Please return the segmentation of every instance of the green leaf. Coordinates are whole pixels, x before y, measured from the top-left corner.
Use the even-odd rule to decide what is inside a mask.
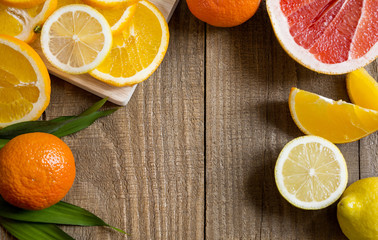
[[[65,116],[57,118],[47,121],[32,121],[17,123],[2,129],[0,129],[0,139],[11,139],[19,135],[27,133],[36,132],[43,132],[53,134],[59,137],[62,137],[74,133],[83,129],[89,126],[96,120],[101,117],[109,115],[119,108],[102,111],[96,111],[104,105],[107,99],[103,99],[96,103],[78,116]],[[1,148],[1,141],[0,146]]]
[[[4,199],[0,198],[0,216],[3,217],[15,220],[30,222],[47,223],[62,224],[69,225],[92,226],[107,226],[112,228],[122,233],[127,234],[121,230],[111,226],[106,223],[101,219],[95,215],[88,211],[84,209],[79,207],[62,201],[48,208],[42,210],[36,211],[26,210],[15,207],[6,202]]]
[[[5,146],[6,143],[10,141],[9,139],[0,139],[0,149]]]
[[[97,111],[98,110],[105,104],[108,98],[105,98],[97,102],[85,111],[78,116],[85,116]]]
[[[69,120],[60,126],[60,128],[55,131],[54,131],[50,134],[53,134],[58,137],[62,137],[79,131],[90,126],[93,122],[99,118],[109,115],[117,110],[118,109],[109,109],[111,110],[93,112],[87,115],[75,118],[71,120]]]
[[[11,220],[10,219],[0,218],[0,224],[11,234],[20,240],[40,240],[45,239],[45,240],[49,239],[60,240],[75,240],[73,238],[56,226],[52,224],[23,222]]]

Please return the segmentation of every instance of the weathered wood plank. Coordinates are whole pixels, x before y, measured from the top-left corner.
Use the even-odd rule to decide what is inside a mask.
[[[74,202],[95,212],[113,225],[123,228],[130,234],[130,239],[203,239],[204,209],[204,84],[204,32],[203,25],[189,15],[184,0],[179,6],[170,24],[171,42],[165,60],[153,76],[138,87],[133,98],[127,107],[121,109],[111,116],[102,120],[86,131],[69,138],[70,145],[77,154],[78,174],[74,188],[67,197],[70,202]],[[74,235],[86,239],[122,239],[126,236],[101,228],[88,229],[78,228],[66,228]],[[73,102],[69,103],[63,101],[55,102],[56,106],[48,111],[48,116],[62,114],[58,109],[73,107],[84,100],[77,96],[82,92],[76,88],[71,91]],[[55,99],[61,97],[62,93],[57,93]]]
[[[378,132],[370,135],[360,140],[360,178],[373,177],[378,176],[378,148],[377,150],[378,142]],[[367,71],[378,81],[378,63],[376,60],[375,62],[366,67]]]
[[[70,146],[76,158],[77,176],[73,187],[64,200],[83,207],[95,213],[111,225],[124,229],[130,236],[125,236],[114,231],[99,227],[63,227],[66,231],[77,239],[203,239],[204,229],[204,25],[191,16],[183,0],[169,23],[171,36],[170,46],[163,63],[150,79],[139,86],[128,106],[120,109],[111,116],[101,119],[89,128],[78,133],[64,138],[65,142]],[[76,114],[100,99],[53,76],[52,97],[51,103],[46,112],[47,119],[63,115]],[[1,233],[1,238],[9,239],[10,237]],[[116,107],[109,103],[105,107]]]
[[[206,236],[210,239],[282,239],[282,235],[287,239],[345,239],[338,226],[335,205],[320,211],[303,211],[292,206],[281,197],[275,185],[273,169],[279,153],[286,143],[296,137],[303,135],[298,129],[291,118],[287,102],[290,88],[294,86],[333,98],[348,100],[345,85],[344,76],[328,76],[315,73],[296,63],[280,47],[269,25],[269,20],[263,3],[256,15],[247,23],[235,28],[225,30],[207,27],[206,110],[207,141],[206,158]],[[349,178],[350,182],[357,180],[359,173],[358,142],[338,146],[346,157],[350,173]]]

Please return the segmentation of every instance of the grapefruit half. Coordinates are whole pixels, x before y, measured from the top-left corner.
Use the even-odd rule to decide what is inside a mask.
[[[308,68],[317,72],[328,74],[341,74],[349,72],[365,66],[376,59],[378,54],[378,0],[266,0],[267,9],[276,35],[280,43],[287,53],[298,62]]]

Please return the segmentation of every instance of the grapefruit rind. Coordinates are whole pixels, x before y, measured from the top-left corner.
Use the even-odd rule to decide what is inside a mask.
[[[338,75],[348,73],[363,67],[367,65],[376,59],[378,55],[378,45],[376,42],[374,45],[365,55],[359,58],[355,59],[349,59],[344,62],[333,64],[322,63],[312,55],[309,51],[297,44],[292,36],[289,31],[290,27],[286,18],[280,7],[280,0],[267,0],[266,3],[267,10],[269,15],[274,32],[279,42],[282,47],[292,58],[305,67],[317,72],[332,75]]]

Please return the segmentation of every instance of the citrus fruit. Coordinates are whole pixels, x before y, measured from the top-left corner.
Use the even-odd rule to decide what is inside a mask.
[[[35,210],[43,209],[53,205],[61,200],[67,193],[73,184],[75,176],[75,163],[73,155],[69,147],[61,140],[53,135],[46,133],[28,133],[16,137],[9,141],[0,151],[0,195],[8,202],[13,205],[24,209]]]
[[[0,3],[5,5],[7,6],[19,8],[29,8],[34,7],[45,2],[47,0],[0,0]]]
[[[94,8],[102,14],[108,22],[111,28],[112,34],[115,35],[121,33],[123,29],[127,26],[130,20],[134,14],[136,9],[137,4],[132,2],[128,2],[116,7],[103,9],[94,7]],[[58,8],[72,4],[82,4],[85,3],[81,0],[59,0],[57,9]]]
[[[253,16],[257,10],[260,4],[261,0],[225,0],[221,1],[217,0],[186,0],[188,6],[193,15],[202,21],[214,26],[219,27],[233,27],[241,24],[245,22]]]
[[[46,67],[37,53],[27,44],[13,37],[4,35],[0,35],[0,120],[0,128],[19,122],[38,119],[49,104],[50,98],[50,78]]]
[[[347,88],[349,97],[353,103],[362,107],[370,109],[377,110],[378,112],[378,83],[374,79],[364,68],[362,68],[347,74]]]
[[[337,207],[337,217],[341,228],[344,234],[351,240],[374,240],[378,239],[378,177],[371,177],[359,180],[348,187],[343,194]]]
[[[275,33],[280,43],[287,53],[298,62],[306,67],[315,71],[327,74],[343,74],[360,68],[368,64],[377,58],[378,52],[378,23],[378,5],[376,0],[276,0],[267,0],[266,5]]]
[[[47,18],[55,9],[57,4],[57,0],[46,0],[45,2],[40,4],[35,7],[22,9],[18,8],[10,7],[4,5],[0,3],[0,22],[2,23],[0,26],[0,34],[3,34],[13,36],[23,41],[27,42],[31,42],[35,38],[35,34],[34,29],[38,26],[42,24]]]
[[[83,0],[85,3],[94,7],[101,8],[112,8],[121,6],[122,4],[129,3],[135,3],[139,0]]]
[[[334,144],[323,138],[315,136],[303,136],[295,139],[285,145],[277,160],[275,168],[275,178],[278,189],[282,196],[293,205],[299,208],[312,210],[325,208],[335,202],[341,195],[346,187],[348,178],[347,167],[343,156],[339,149]]]
[[[169,33],[168,26],[161,12],[151,3],[147,1],[138,2],[136,11],[128,26],[124,29],[122,33],[113,37],[113,45],[110,53],[103,63],[88,74],[102,81],[115,86],[123,86],[136,84],[145,80],[156,70],[163,59],[167,50],[169,41]]]
[[[356,141],[378,130],[378,112],[339,100],[340,101],[334,101],[328,98],[312,93],[295,88],[292,88],[289,98],[289,105],[291,114],[294,121],[301,131],[307,134],[316,135],[327,139],[335,143],[344,143]]]
[[[106,19],[96,10],[88,6],[80,4],[72,4],[61,8],[54,12],[46,21],[42,29],[41,36],[41,45],[43,53],[52,65],[65,72],[72,74],[78,74],[85,73],[95,68],[103,61],[110,51],[112,44],[112,35],[110,27]]]

